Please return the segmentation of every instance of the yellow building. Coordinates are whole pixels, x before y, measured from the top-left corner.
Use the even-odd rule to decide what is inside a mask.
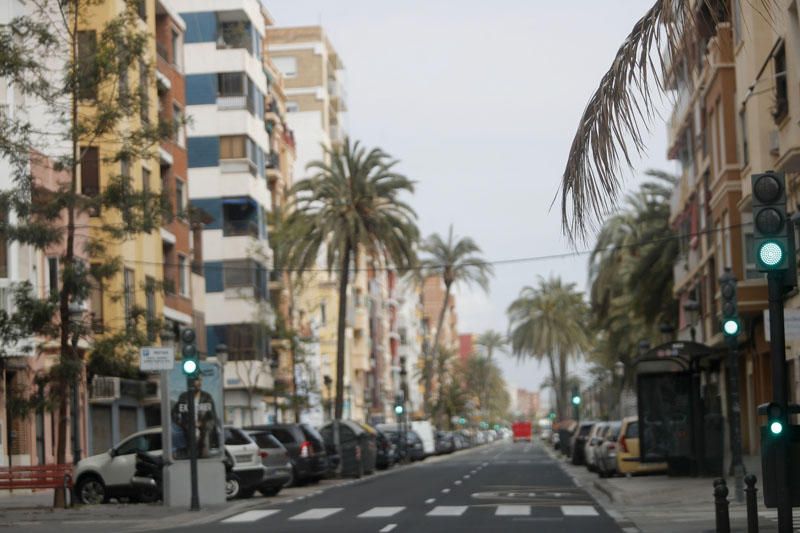
[[[118,83],[105,82],[94,88],[87,86],[79,107],[79,113],[86,119],[97,111],[97,100],[107,102],[114,98],[109,93],[122,89],[136,95],[146,104],[139,116],[125,117],[114,132],[104,137],[87,139],[80,144],[84,152],[80,172],[80,187],[83,194],[90,197],[102,190],[117,176],[130,176],[133,190],[160,193],[158,143],[153,144],[150,157],[111,161],[121,149],[120,136],[129,125],[130,131],[143,127],[156,125],[158,120],[158,98],[155,80],[156,39],[147,39],[149,63],[133,65]],[[122,267],[106,284],[106,289],[98,289],[92,297],[95,332],[114,333],[125,327],[133,317],[135,308],[143,309],[145,320],[156,320],[162,317],[163,305],[162,291],[163,269],[162,239],[158,229],[146,234],[136,233],[120,240],[111,237],[101,226],[108,225],[119,227],[124,223],[119,210],[101,209],[91,214],[91,238],[102,241],[106,247],[104,257],[120,258]],[[121,0],[108,0],[92,7],[79,25],[79,57],[87,57],[95,52],[96,43],[107,24],[122,13],[127,3]],[[146,0],[141,2],[135,22],[140,30],[155,36],[155,0]],[[149,340],[155,341],[158,331],[148,331]],[[140,320],[137,327],[144,331],[145,323]]]

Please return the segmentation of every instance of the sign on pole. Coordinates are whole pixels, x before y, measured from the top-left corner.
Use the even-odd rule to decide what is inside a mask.
[[[784,308],[784,318],[785,338],[787,341],[794,340],[800,340],[800,309],[794,309]],[[769,310],[764,310],[764,323],[765,339],[767,342],[771,342],[770,331],[770,319]]]
[[[174,366],[174,349],[171,347],[142,347],[140,350],[140,363],[139,367],[141,371],[151,371],[172,370]]]

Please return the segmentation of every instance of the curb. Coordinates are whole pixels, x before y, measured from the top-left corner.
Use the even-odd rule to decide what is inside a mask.
[[[612,490],[608,488],[605,484],[597,480],[593,480],[593,487],[607,496],[611,502],[616,502],[614,495]]]

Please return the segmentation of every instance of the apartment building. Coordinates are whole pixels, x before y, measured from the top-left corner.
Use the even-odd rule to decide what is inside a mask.
[[[422,346],[423,341],[422,318],[421,285],[407,276],[397,278],[393,292],[393,298],[397,301],[396,322],[398,363],[393,370],[395,383],[399,383],[401,387],[405,386],[407,404],[406,408],[411,416],[423,416],[423,391],[419,376],[423,366],[423,359]],[[404,361],[406,375],[404,384],[400,372]]]
[[[272,258],[268,237],[267,216],[272,211],[272,200],[266,170],[270,155],[270,137],[265,119],[265,104],[268,93],[268,83],[263,60],[266,12],[258,0],[170,0],[167,4],[182,17],[186,25],[185,41],[186,113],[190,120],[187,138],[188,157],[189,199],[192,208],[208,215],[202,231],[202,268],[205,279],[205,309],[206,339],[209,355],[215,356],[217,346],[227,345],[227,361],[224,365],[224,399],[227,422],[236,424],[267,421],[268,407],[265,395],[273,391],[274,382],[270,364],[269,330],[274,326],[275,317],[269,300],[268,273]]]

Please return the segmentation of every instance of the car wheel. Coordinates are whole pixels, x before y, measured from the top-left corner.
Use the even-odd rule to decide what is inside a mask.
[[[263,488],[259,489],[259,491],[263,496],[268,497],[272,497],[277,496],[277,494],[281,491],[281,487],[271,487],[269,488]]]
[[[93,475],[89,475],[81,478],[75,487],[75,495],[80,503],[90,505],[105,503],[109,500],[107,490],[101,478]]]
[[[240,495],[241,490],[241,486],[240,481],[236,475],[231,475],[226,478],[225,489],[226,498],[229,500],[234,499]]]

